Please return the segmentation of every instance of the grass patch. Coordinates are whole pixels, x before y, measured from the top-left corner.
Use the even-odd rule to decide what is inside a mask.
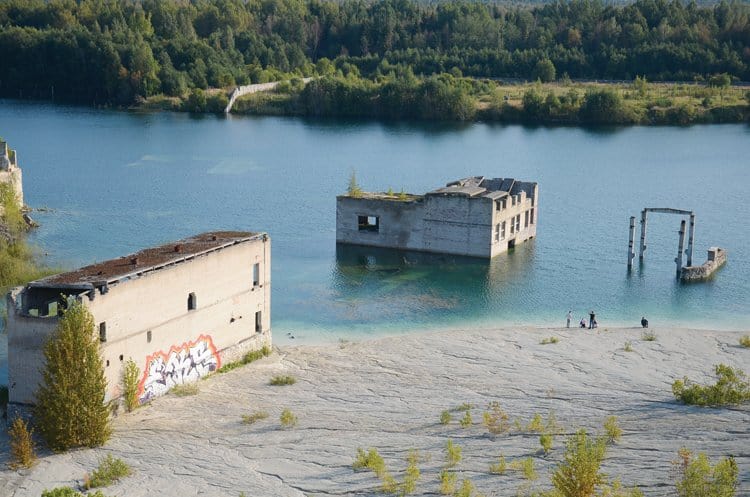
[[[743,335],[739,340],[739,345],[745,348],[750,348],[750,335]]]
[[[506,472],[507,468],[507,464],[504,456],[500,455],[497,462],[493,464],[490,464],[489,468],[489,472],[492,474],[502,475]]]
[[[89,493],[85,495],[77,491],[70,487],[59,487],[49,490],[44,490],[41,495],[41,497],[105,497],[105,495],[100,491]]]
[[[473,423],[471,412],[470,410],[466,410],[464,415],[459,422],[460,426],[464,428],[470,427]]]
[[[442,470],[439,475],[440,481],[440,486],[439,490],[441,495],[451,495],[455,494],[457,477],[456,473],[451,472],[447,470]]]
[[[524,478],[531,481],[536,480],[538,476],[535,470],[533,458],[527,457],[528,458],[514,460],[510,463],[509,468],[518,471],[522,474]]]
[[[555,344],[559,342],[559,338],[554,336],[553,336],[542,339],[540,342],[541,345],[551,344]]]
[[[104,459],[100,460],[98,468],[89,475],[84,476],[84,485],[86,489],[108,486],[123,478],[132,474],[132,469],[122,460],[111,455],[107,455]]]
[[[536,432],[540,433],[544,431],[544,422],[542,416],[539,414],[537,412],[527,426],[527,430],[531,432]]]
[[[441,413],[440,420],[441,425],[446,425],[450,423],[452,419],[452,417],[451,413],[447,410],[446,410]]]
[[[627,352],[632,352],[633,350],[631,341],[626,341],[624,345],[624,351]]]
[[[269,414],[265,411],[256,411],[248,415],[242,415],[242,423],[248,425],[254,424],[258,421],[269,418]]]
[[[445,457],[446,467],[451,468],[457,465],[461,461],[462,457],[462,450],[460,446],[454,444],[450,438],[446,444],[445,453]]]
[[[179,397],[191,396],[195,395],[199,393],[199,387],[197,383],[185,383],[174,386],[170,391],[173,394]]]
[[[453,412],[463,412],[468,411],[475,407],[475,405],[470,403],[464,403],[450,410]]]
[[[746,375],[743,371],[723,364],[715,365],[716,384],[710,385],[700,385],[694,383],[686,377],[673,383],[672,388],[673,393],[676,398],[686,404],[708,407],[716,407],[741,404],[750,400],[750,384]]]
[[[296,379],[294,376],[284,375],[278,375],[271,378],[269,384],[273,386],[281,386],[292,385],[296,383]]]
[[[651,331],[644,331],[641,337],[643,341],[651,342],[652,341],[656,341],[657,339],[655,332]]]
[[[352,466],[355,471],[366,470],[372,470],[379,478],[387,472],[384,460],[378,452],[376,448],[370,448],[366,453],[362,448],[358,448],[355,460]]]
[[[283,428],[294,428],[298,424],[298,420],[297,416],[292,413],[291,409],[285,408],[282,412],[280,416],[280,423]]]
[[[490,433],[494,435],[501,434],[509,431],[510,427],[509,417],[501,408],[498,402],[491,402],[488,406],[488,411],[483,412],[483,423]]]
[[[272,351],[268,345],[263,345],[262,349],[247,352],[240,360],[226,363],[216,371],[219,373],[225,373],[232,370],[270,355]]]

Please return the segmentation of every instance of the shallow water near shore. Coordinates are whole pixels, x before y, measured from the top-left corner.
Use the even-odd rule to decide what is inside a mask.
[[[52,265],[70,268],[136,251],[141,248],[213,229],[267,230],[273,246],[272,317],[276,343],[314,342],[445,328],[466,329],[513,324],[559,326],[570,308],[578,320],[593,308],[602,326],[636,325],[643,314],[655,325],[747,329],[750,316],[750,168],[750,129],[747,125],[605,128],[503,126],[483,124],[408,123],[209,116],[166,113],[138,113],[0,100],[0,134],[18,151],[28,205],[46,210],[31,213],[41,225],[30,237]],[[335,196],[345,191],[352,169],[365,190],[424,192],[457,178],[476,175],[513,177],[540,182],[538,238],[490,261],[335,246]],[[646,264],[628,275],[626,268],[628,218],[648,206],[695,210],[697,217],[695,263],[702,263],[709,245],[727,248],[730,262],[708,283],[684,285],[674,280],[678,216],[650,215]]]

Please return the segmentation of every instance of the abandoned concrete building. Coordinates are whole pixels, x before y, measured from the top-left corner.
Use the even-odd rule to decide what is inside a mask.
[[[63,308],[76,299],[86,306],[94,318],[108,385],[107,400],[122,396],[122,373],[126,360],[133,359],[141,371],[138,394],[141,403],[162,394],[177,384],[194,381],[218,369],[225,362],[235,360],[248,351],[271,345],[270,314],[270,238],[264,233],[236,232],[211,232],[141,251],[137,253],[42,279],[12,290],[7,297],[9,403],[19,406],[33,404],[43,362],[43,345],[55,328]]]
[[[23,206],[22,170],[18,167],[16,151],[9,148],[6,142],[0,140],[0,184],[7,184],[11,186],[11,189],[14,193],[19,206]],[[0,214],[2,214],[3,207],[0,204]]]
[[[488,179],[480,176],[458,180],[423,195],[372,193],[337,196],[336,239],[338,243],[343,243],[490,258],[536,236],[538,201],[538,183],[518,181],[511,178]]]

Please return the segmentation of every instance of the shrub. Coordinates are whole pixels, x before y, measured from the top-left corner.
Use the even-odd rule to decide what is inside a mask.
[[[527,426],[527,430],[531,432],[541,432],[544,430],[543,417],[539,414],[537,412]]]
[[[739,345],[745,348],[750,348],[750,335],[743,335],[739,340]]]
[[[556,336],[553,336],[542,339],[539,343],[543,345],[550,344],[555,344],[559,342],[559,338],[555,337]]]
[[[286,407],[282,412],[280,416],[280,423],[283,428],[292,428],[296,426],[298,422],[297,416],[292,413],[293,412]]]
[[[464,479],[459,489],[455,492],[455,497],[471,497],[475,491],[475,487],[469,479]]]
[[[473,422],[470,410],[466,410],[464,415],[460,421],[460,426],[464,428],[469,427],[473,424]]]
[[[270,416],[266,411],[256,411],[251,414],[247,415],[242,415],[242,423],[249,425],[261,420],[266,419]]]
[[[529,480],[534,480],[538,478],[538,476],[535,470],[533,458],[529,457],[527,458],[515,460],[510,463],[509,468],[521,472],[524,477]]]
[[[132,472],[131,468],[122,460],[113,456],[108,454],[105,458],[101,460],[97,469],[93,471],[90,477],[84,478],[84,486],[88,489],[108,486],[120,479],[124,477],[129,476]]]
[[[98,337],[95,333],[93,317],[80,302],[74,302],[59,321],[56,330],[44,346],[45,365],[42,371],[42,381],[36,395],[37,403],[33,410],[39,432],[52,450],[63,451],[76,446],[100,446],[110,437],[110,407],[105,401],[107,382],[99,349]]]
[[[715,365],[715,373],[718,381],[713,385],[704,386],[692,383],[686,376],[683,380],[676,380],[671,387],[675,397],[688,405],[713,406],[737,405],[750,400],[750,384],[744,372],[739,369],[735,369],[723,364]]]
[[[494,464],[490,464],[489,469],[490,473],[495,474],[501,475],[505,473],[507,468],[506,460],[503,455],[499,455],[498,462]]]
[[[624,351],[627,352],[632,352],[633,350],[631,341],[626,341],[624,345]]]
[[[27,422],[20,417],[16,417],[12,422],[8,431],[10,442],[10,460],[9,467],[13,469],[20,468],[30,468],[36,461],[35,445],[33,439],[33,428],[30,429]]]
[[[185,383],[183,384],[176,385],[171,389],[171,393],[179,397],[191,396],[199,394],[199,387],[197,383]]]
[[[696,458],[685,447],[678,452],[680,458],[676,462],[678,476],[676,482],[675,481],[678,497],[734,497],[738,484],[738,467],[732,456],[722,459],[714,465],[711,465],[709,458],[701,452]]]
[[[124,399],[126,410],[130,412],[139,406],[138,391],[138,387],[140,372],[138,367],[132,359],[128,359],[123,370],[123,385]]]
[[[642,340],[645,341],[656,341],[657,339],[655,332],[651,331],[644,331],[642,334]]]
[[[603,439],[593,439],[588,437],[585,430],[579,430],[576,434],[571,436],[567,442],[564,459],[553,472],[551,479],[554,487],[562,497],[591,497],[595,495],[596,488],[606,482],[605,476],[600,472],[600,467],[606,451],[606,446]]]
[[[226,363],[216,371],[219,373],[225,373],[232,370],[260,359],[269,356],[271,352],[271,348],[267,345],[263,345],[262,349],[247,352],[242,358],[241,360]]]
[[[610,416],[605,419],[603,426],[605,431],[606,437],[608,443],[616,443],[621,438],[623,431],[620,427],[616,416]]]
[[[545,454],[549,454],[552,448],[553,440],[553,435],[548,433],[544,433],[540,435],[539,441],[542,448]]]
[[[476,407],[472,404],[468,403],[464,403],[452,409],[452,411],[457,412],[461,412],[468,411],[473,408]]]
[[[483,423],[491,434],[499,434],[507,432],[510,428],[509,418],[507,414],[502,410],[497,402],[491,402],[488,407],[490,410],[483,413]]]
[[[358,184],[355,171],[352,171],[349,181],[347,192],[349,196],[354,198],[358,198],[362,196],[363,192],[361,188]]]
[[[580,108],[579,115],[583,121],[594,123],[619,123],[628,121],[626,110],[621,97],[616,91],[607,88],[601,89],[592,89],[588,90],[583,103]]]
[[[368,469],[374,472],[379,477],[381,477],[387,473],[385,463],[382,457],[375,448],[370,448],[367,453],[361,448],[357,448],[357,455],[352,466],[355,471]]]
[[[446,410],[441,413],[440,419],[440,423],[444,425],[446,425],[450,423],[452,419],[452,416],[449,411]]]
[[[460,462],[462,457],[461,453],[462,451],[460,446],[454,444],[450,438],[446,444],[446,467],[454,467]]]
[[[280,376],[275,376],[270,380],[269,384],[273,386],[281,386],[292,385],[296,383],[296,378],[292,376],[286,375],[278,375]]]
[[[439,490],[442,495],[453,495],[455,491],[457,477],[456,473],[450,472],[447,470],[442,470],[440,473],[440,490]]]
[[[420,477],[420,471],[418,467],[419,457],[418,451],[414,450],[410,450],[407,459],[407,467],[404,476],[404,480],[401,486],[401,495],[408,495],[414,493],[416,490],[416,486],[417,482]]]
[[[58,487],[51,490],[44,490],[41,495],[41,497],[82,497],[84,495],[70,487]]]

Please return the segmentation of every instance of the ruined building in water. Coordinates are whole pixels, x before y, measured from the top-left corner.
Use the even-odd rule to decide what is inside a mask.
[[[13,193],[19,206],[23,206],[22,170],[18,167],[16,151],[9,148],[6,142],[0,140],[0,187],[5,187],[2,185],[8,185],[9,191]],[[3,212],[3,207],[0,203],[0,216]]]
[[[490,258],[536,236],[538,200],[538,183],[517,181],[511,178],[487,179],[480,176],[462,179],[422,195],[371,193],[337,196],[336,238],[338,243],[345,243]]]
[[[138,396],[142,402],[164,393],[174,385],[196,380],[220,368],[222,363],[237,359],[246,352],[271,344],[270,315],[270,238],[264,233],[234,232],[211,232],[141,251],[137,253],[35,281],[11,291],[7,298],[8,316],[9,402],[16,405],[33,404],[43,362],[43,344],[55,329],[62,310],[74,299],[80,301],[94,317],[108,384],[107,400],[122,396],[121,378],[125,362],[132,358],[141,370]]]

